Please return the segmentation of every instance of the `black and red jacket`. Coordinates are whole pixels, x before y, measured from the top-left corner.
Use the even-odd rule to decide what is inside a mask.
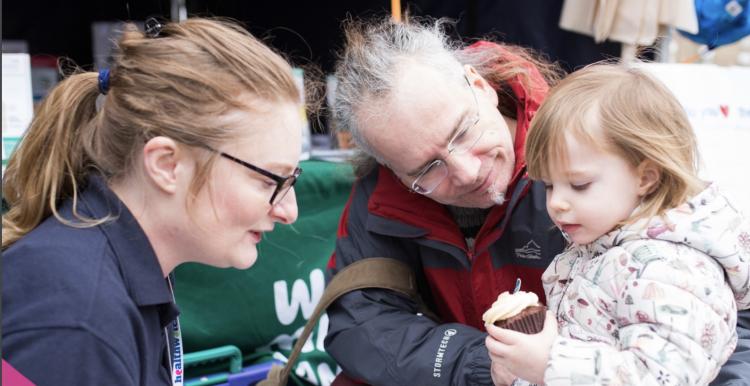
[[[486,334],[481,316],[502,291],[512,291],[518,277],[522,280],[524,290],[535,292],[543,301],[541,275],[554,256],[564,249],[564,240],[547,216],[544,185],[528,180],[525,175],[524,150],[526,130],[548,88],[541,76],[533,67],[530,76],[539,86],[531,93],[518,82],[508,82],[517,99],[516,161],[514,178],[506,193],[506,203],[491,209],[475,240],[474,248],[468,248],[462,233],[445,206],[427,197],[409,191],[390,170],[382,166],[356,182],[340,223],[336,248],[328,267],[332,274],[349,264],[363,258],[380,256],[398,259],[412,266],[420,287],[422,298],[442,320],[438,323],[418,314],[416,304],[394,292],[376,289],[355,291],[346,295],[328,309],[330,325],[325,347],[348,374],[375,385],[491,385],[490,362],[484,342]]]

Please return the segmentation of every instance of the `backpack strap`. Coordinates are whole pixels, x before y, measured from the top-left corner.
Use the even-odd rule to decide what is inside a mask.
[[[428,311],[419,297],[416,282],[411,268],[403,262],[391,258],[373,257],[357,261],[345,267],[335,275],[327,286],[319,301],[292,350],[287,362],[284,367],[274,365],[268,374],[266,379],[260,382],[257,386],[286,386],[290,372],[319,318],[326,309],[330,305],[341,296],[352,291],[367,288],[381,288],[396,291],[416,301],[420,308],[420,312],[429,317],[433,317],[432,313]]]

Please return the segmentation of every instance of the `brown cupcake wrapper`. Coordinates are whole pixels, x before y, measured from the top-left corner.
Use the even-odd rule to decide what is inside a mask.
[[[534,334],[538,333],[543,329],[546,313],[546,307],[538,307],[539,309],[517,318],[512,318],[508,320],[495,322],[495,325],[499,327],[527,334]]]

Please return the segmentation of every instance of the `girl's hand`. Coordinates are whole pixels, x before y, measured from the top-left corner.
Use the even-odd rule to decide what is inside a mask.
[[[503,365],[495,361],[491,361],[491,376],[494,386],[511,386],[516,378],[516,376],[509,371]]]
[[[543,330],[537,334],[530,335],[489,325],[486,327],[489,335],[486,339],[486,344],[494,369],[496,363],[511,371],[519,377],[530,382],[538,384],[544,384],[544,374],[547,364],[551,347],[558,334],[555,315],[547,310]]]

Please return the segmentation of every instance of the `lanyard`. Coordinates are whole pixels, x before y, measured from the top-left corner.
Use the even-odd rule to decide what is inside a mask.
[[[165,337],[169,354],[169,361],[171,370],[172,382],[172,386],[182,386],[184,382],[183,375],[183,352],[181,330],[178,317],[175,317],[175,320],[170,323],[169,326],[165,327]],[[176,304],[172,285],[171,274],[167,279],[167,280],[173,300]],[[174,346],[170,345],[170,337],[174,338]]]

